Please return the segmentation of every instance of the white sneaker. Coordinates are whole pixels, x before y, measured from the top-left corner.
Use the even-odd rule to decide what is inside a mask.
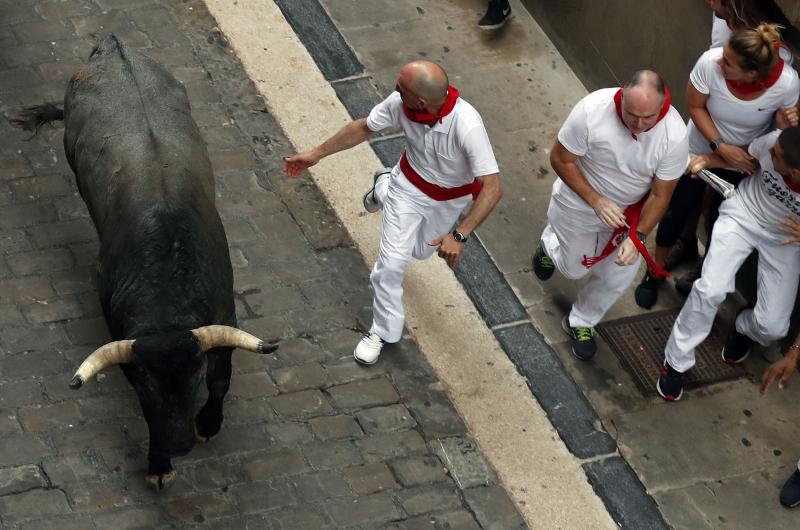
[[[374,173],[373,181],[373,185],[365,194],[363,198],[363,202],[365,210],[370,213],[374,213],[381,209],[382,206],[375,196],[375,189],[379,181],[383,181],[384,179],[388,179],[391,173],[391,168],[382,168]]]
[[[373,365],[378,359],[385,341],[376,334],[371,332],[364,335],[354,349],[354,357],[357,362],[367,365]]]

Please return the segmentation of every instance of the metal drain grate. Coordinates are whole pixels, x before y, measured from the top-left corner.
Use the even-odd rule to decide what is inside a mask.
[[[637,386],[644,395],[656,395],[655,385],[663,362],[664,348],[680,309],[673,309],[629,317],[599,324],[597,329],[632,376]],[[739,366],[732,367],[723,363],[720,357],[725,338],[715,322],[710,335],[696,350],[696,365],[684,376],[684,387],[693,388],[721,381],[733,379],[744,376],[746,372]]]

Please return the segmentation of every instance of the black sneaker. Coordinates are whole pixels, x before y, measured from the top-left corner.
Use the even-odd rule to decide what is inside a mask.
[[[677,280],[675,286],[677,291],[684,296],[688,296],[692,290],[694,282],[701,277],[703,261],[701,260],[692,271],[689,272]]]
[[[594,337],[596,334],[594,327],[570,327],[567,315],[562,319],[562,328],[571,338],[572,353],[578,359],[584,361],[588,361],[595,355],[597,347]]]
[[[753,341],[745,335],[738,332],[735,328],[735,320],[734,322],[734,328],[727,339],[722,351],[722,359],[725,364],[732,365],[740,364],[749,356]]]
[[[782,487],[780,493],[780,502],[784,507],[793,508],[800,505],[800,472],[796,468],[794,472],[789,478]]]
[[[641,307],[645,309],[650,309],[655,305],[658,299],[658,293],[660,286],[664,283],[664,278],[660,279],[657,279],[651,275],[649,271],[648,271],[641,282],[635,290],[635,302]]]
[[[673,246],[669,252],[665,260],[664,267],[665,270],[670,271],[682,263],[696,261],[698,258],[698,248],[696,239],[690,240],[679,238],[677,242]]]
[[[666,401],[677,401],[681,399],[683,393],[682,374],[671,367],[665,360],[662,369],[661,374],[657,382],[656,389],[659,395]]]
[[[555,268],[553,260],[546,253],[542,241],[540,240],[536,248],[536,250],[532,258],[532,263],[535,274],[540,280],[545,281],[549,279],[553,275]]]
[[[488,30],[493,30],[501,28],[506,24],[510,17],[511,9],[508,0],[489,0],[487,12],[485,14],[480,20],[478,25],[481,29]]]

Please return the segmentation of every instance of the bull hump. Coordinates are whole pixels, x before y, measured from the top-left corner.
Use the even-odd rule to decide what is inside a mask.
[[[149,132],[151,137],[165,144],[182,143],[188,131],[193,137],[200,136],[191,117],[189,102],[183,85],[162,65],[143,54],[128,48],[122,40],[112,36],[102,42],[96,54],[91,57],[88,66],[80,70],[73,76],[70,86],[75,106],[86,103],[87,119],[97,118],[109,124],[105,134],[131,134]]]

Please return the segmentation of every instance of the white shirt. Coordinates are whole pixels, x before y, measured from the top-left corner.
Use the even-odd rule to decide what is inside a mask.
[[[770,150],[777,141],[781,131],[777,130],[756,139],[751,143],[748,149],[749,153],[759,161],[760,167],[752,176],[746,178],[739,184],[736,194],[731,200],[738,200],[745,207],[741,209],[748,213],[765,232],[769,234],[775,243],[785,240],[789,237],[778,230],[780,220],[784,218],[791,213],[800,217],[800,193],[793,192],[785,183],[783,177],[775,170]]]
[[[711,44],[710,48],[723,47],[727,42],[732,34],[732,30],[727,26],[727,21],[712,14],[712,19]]]
[[[701,56],[690,74],[690,82],[700,93],[709,95],[706,107],[724,143],[741,146],[749,145],[754,139],[766,132],[772,123],[774,113],[780,108],[796,105],[800,94],[800,84],[796,70],[785,64],[781,75],[775,84],[754,100],[744,101],[734,96],[728,88],[718,61],[722,55],[723,48],[712,48]],[[703,136],[690,119],[688,123],[691,153],[706,154],[711,152],[708,139]]]
[[[687,167],[689,156],[686,127],[679,113],[672,106],[665,116],[652,129],[638,134],[635,140],[617,114],[613,98],[618,88],[609,88],[590,93],[576,104],[558,133],[558,140],[569,152],[577,156],[577,164],[581,172],[593,189],[622,208],[638,202],[650,190],[654,176],[663,180],[679,179]],[[553,198],[565,206],[590,214],[583,218],[588,224],[598,220],[594,211],[580,196],[561,180],[557,179],[553,187]]]
[[[409,120],[403,113],[401,95],[395,91],[372,109],[367,119],[367,127],[375,133],[389,127],[402,127],[406,137],[406,156],[412,168],[427,181],[446,188],[458,187],[470,183],[477,177],[498,173],[499,169],[481,117],[471,105],[462,99],[458,99],[453,110],[439,122],[432,127]],[[401,173],[398,165],[392,170],[395,176]]]

